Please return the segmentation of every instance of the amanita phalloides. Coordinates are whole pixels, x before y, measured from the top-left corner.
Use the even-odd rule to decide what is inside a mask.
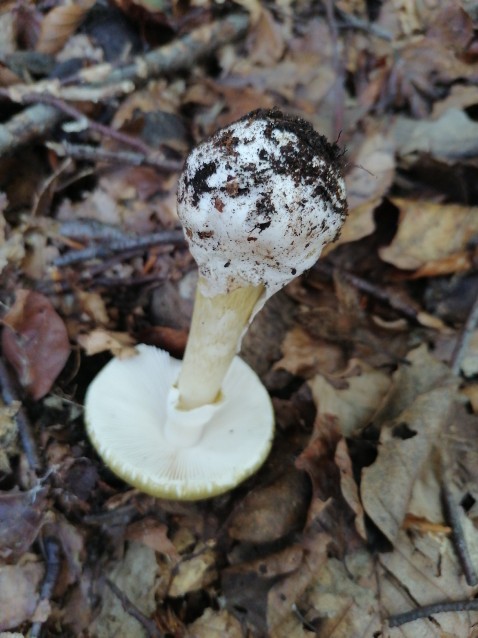
[[[86,399],[86,421],[90,438],[107,465],[124,480],[155,496],[191,500],[205,498],[227,491],[251,475],[265,461],[272,442],[274,422],[270,397],[253,370],[236,355],[249,323],[268,298],[315,263],[324,245],[336,238],[347,213],[339,150],[302,119],[274,110],[257,110],[224,128],[194,149],[188,157],[178,188],[178,212],[192,254],[199,267],[199,279],[190,333],[183,362],[152,346],[139,345],[137,355],[126,360],[112,359],[89,386]]]

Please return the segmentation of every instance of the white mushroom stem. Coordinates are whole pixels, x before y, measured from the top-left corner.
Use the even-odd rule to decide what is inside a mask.
[[[255,307],[264,292],[263,285],[240,288],[228,293],[207,297],[201,291],[204,282],[200,280],[198,286],[188,342],[178,382],[179,398],[178,409],[188,410],[212,403],[218,398],[223,380],[232,360],[239,349],[241,339],[248,325]]]

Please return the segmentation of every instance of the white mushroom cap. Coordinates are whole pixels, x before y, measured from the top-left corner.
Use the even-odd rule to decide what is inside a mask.
[[[170,357],[168,353],[150,346],[139,345],[137,356],[122,360],[114,359],[105,366],[89,387],[85,402],[85,417],[88,433],[99,454],[114,473],[145,492],[159,497],[192,500],[210,497],[227,491],[254,473],[267,457],[273,438],[273,412],[270,398],[255,373],[239,357],[235,358],[223,382],[221,399],[215,403],[187,411],[178,410],[175,405],[178,393],[174,386],[182,363]]]
[[[305,121],[296,117],[283,115],[279,110],[259,110],[222,129],[194,149],[188,157],[178,188],[178,212],[193,256],[205,281],[201,292],[206,296],[223,294],[240,287],[264,285],[267,299],[295,277],[311,267],[318,258],[324,245],[335,239],[345,218],[347,208],[338,147],[330,144]]]

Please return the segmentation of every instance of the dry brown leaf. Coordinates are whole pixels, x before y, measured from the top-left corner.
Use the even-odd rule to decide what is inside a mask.
[[[478,330],[475,330],[471,335],[469,341],[467,345],[466,351],[461,364],[461,369],[465,377],[472,378],[478,374]]]
[[[194,554],[191,558],[183,561],[178,564],[171,581],[168,591],[168,595],[172,597],[179,597],[191,592],[206,588],[212,582],[217,578],[216,563],[216,554],[212,547],[205,545],[198,545],[195,549]]]
[[[394,137],[397,150],[399,155],[409,161],[413,161],[418,153],[426,154],[436,159],[448,162],[455,162],[460,159],[465,160],[476,156],[478,147],[478,124],[467,115],[462,109],[450,108],[437,120],[423,119],[419,120],[398,116],[391,128]]]
[[[17,291],[15,302],[3,319],[2,346],[4,355],[15,370],[22,386],[27,390],[34,400],[38,400],[50,391],[57,377],[63,368],[70,354],[70,347],[66,328],[64,323],[53,307],[48,298],[37,292],[22,289]]]
[[[284,52],[285,44],[281,28],[275,21],[270,11],[263,6],[251,32],[249,38],[249,52],[248,59],[250,63],[255,63],[265,67],[270,67],[280,60]]]
[[[89,316],[96,324],[105,325],[109,322],[109,318],[105,302],[103,298],[99,293],[87,291],[79,290],[77,292],[77,297],[81,306],[81,310]]]
[[[29,560],[25,562],[9,566],[0,566],[0,631],[12,629],[31,619],[37,606],[39,596],[38,589],[44,573],[44,565],[34,560]]]
[[[37,537],[42,526],[46,505],[47,490],[34,488],[27,492],[0,492],[0,557],[4,559],[17,559],[28,550]]]
[[[304,522],[308,506],[307,491],[307,481],[304,475],[292,469],[286,472],[270,485],[256,488],[249,492],[232,514],[228,528],[229,537],[239,541],[254,543],[264,543],[276,541],[294,531],[298,531]]]
[[[368,552],[359,550],[348,556],[342,561],[332,558],[321,566],[313,582],[304,596],[303,607],[306,611],[306,620],[311,621],[319,619],[320,632],[325,636],[336,638],[365,638],[381,635],[382,623],[379,612],[373,560]]]
[[[467,386],[461,390],[461,391],[469,400],[474,413],[478,415],[478,383],[474,383]]]
[[[7,407],[0,400],[0,471],[8,475],[11,471],[9,457],[18,454],[17,440],[18,430],[15,416],[20,406],[20,402],[14,402]]]
[[[313,337],[301,327],[297,325],[287,332],[281,347],[283,357],[274,364],[274,369],[281,369],[286,370],[292,374],[308,378],[315,373],[320,371],[323,373],[332,373],[343,366],[343,354],[340,347],[327,341],[318,339]]]
[[[375,223],[373,217],[374,210],[378,207],[391,185],[395,171],[395,149],[392,136],[378,132],[366,136],[354,158],[351,170],[346,175],[347,198],[349,206],[349,214],[340,234],[338,241],[331,245],[330,250],[340,244],[358,240],[372,233],[375,229]]]
[[[13,233],[10,236],[7,231],[7,224],[4,216],[4,212],[9,204],[5,193],[0,192],[0,275],[8,264],[12,263],[19,266],[25,256],[25,247],[23,234],[19,232]]]
[[[358,486],[354,477],[352,462],[349,453],[345,439],[340,439],[337,444],[334,460],[340,472],[340,488],[345,500],[355,515],[355,527],[360,537],[366,540],[367,536],[365,527],[364,512],[360,499]]]
[[[116,564],[109,572],[108,577],[146,617],[151,616],[156,608],[155,594],[159,570],[154,550],[138,543],[130,542],[123,559]],[[100,613],[90,628],[89,633],[97,638],[147,638],[147,633],[143,626],[123,608],[122,604],[118,598],[105,584],[102,593],[102,604]]]
[[[411,404],[391,422],[382,427],[377,459],[373,464],[362,471],[361,496],[365,511],[390,542],[394,542],[407,513],[414,484],[424,465],[428,460],[434,445],[448,420],[454,396],[454,390],[449,386],[445,385],[419,395]]]
[[[266,617],[270,608],[268,598],[275,584],[283,582],[284,575],[294,573],[301,568],[304,557],[303,549],[296,545],[290,545],[285,549],[256,560],[226,568],[221,572],[221,582],[227,607],[231,612],[239,615],[243,623],[258,631],[260,635],[264,635],[268,621]]]
[[[467,586],[450,540],[438,534],[417,534],[401,531],[396,540],[395,551],[382,554],[379,559],[378,577],[379,581],[380,605],[386,615],[406,612],[418,606],[449,600],[459,600],[474,597],[474,589]],[[471,638],[470,630],[478,621],[478,611],[434,615],[434,622],[423,619],[389,630],[388,638],[436,638],[449,635],[455,638]]]
[[[159,553],[167,556],[176,561],[179,557],[177,550],[167,535],[168,529],[166,525],[150,517],[146,517],[129,525],[126,530],[125,535],[125,539],[144,544]]]
[[[388,392],[384,398],[382,404],[373,418],[374,423],[379,426],[386,422],[397,418],[400,413],[409,407],[418,396],[432,390],[437,387],[449,386],[456,389],[457,380],[451,375],[449,367],[430,354],[426,343],[422,345],[408,352],[406,356],[406,364],[400,366],[393,375],[391,384]]]
[[[424,201],[414,201],[396,198],[392,200],[400,212],[398,230],[391,244],[380,250],[380,255],[383,260],[405,270],[416,270],[415,276],[430,276],[438,274],[445,274],[468,269],[470,260],[465,257],[468,245],[478,234],[478,208],[449,204],[440,204]]]
[[[319,374],[308,381],[319,415],[332,415],[336,417],[341,431],[345,436],[349,436],[355,431],[367,424],[381,403],[390,385],[390,377],[385,373],[375,369],[361,361],[352,359],[346,370],[326,377]]]
[[[186,638],[243,638],[244,635],[241,623],[226,610],[214,611],[210,608],[207,608],[202,616],[189,625],[186,631]]]
[[[301,547],[305,550],[300,564],[284,579],[272,586],[267,597],[267,626],[271,635],[276,635],[282,625],[291,615],[293,607],[301,597],[304,592],[315,579],[317,573],[322,565],[328,562],[328,549],[331,542],[331,536],[322,525],[322,519],[327,520],[329,513],[333,513],[333,505],[331,501],[321,502],[319,498],[316,503],[315,516],[309,528],[301,540]]]
[[[136,342],[128,333],[109,331],[102,328],[98,328],[85,335],[79,335],[77,340],[80,345],[86,352],[88,356],[94,355],[103,352],[109,351],[115,356],[122,358],[127,358],[135,355],[136,353],[134,346]]]
[[[42,21],[40,33],[36,46],[36,51],[42,53],[55,54],[63,48],[69,38],[76,30],[83,20],[90,9],[94,4],[95,0],[80,0],[72,4],[66,4],[54,7],[49,12]]]

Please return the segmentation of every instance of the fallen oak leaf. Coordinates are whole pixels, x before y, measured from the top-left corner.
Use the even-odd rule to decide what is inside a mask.
[[[49,392],[68,359],[70,352],[70,346],[67,331],[64,323],[47,297],[38,292],[21,289],[17,292],[15,302],[3,319],[4,328],[2,334],[2,348],[4,356],[14,369],[17,374],[20,383],[27,391],[34,400],[39,400]]]
[[[366,513],[391,543],[394,543],[406,516],[414,484],[420,472],[430,456],[433,447],[447,422],[453,399],[454,389],[449,386],[442,386],[418,396],[413,403],[394,419],[382,427],[377,460],[370,466],[362,470],[361,492],[362,502]]]
[[[0,492],[0,558],[12,560],[19,557],[27,551],[36,539],[42,526],[46,504],[47,488],[34,488],[26,492]]]
[[[0,631],[12,629],[31,619],[37,607],[39,599],[38,591],[44,572],[43,564],[30,560],[21,564],[0,566],[0,608],[1,612],[0,621]]]
[[[36,52],[54,54],[61,50],[66,43],[70,36],[74,33],[85,17],[87,13],[94,4],[95,0],[81,0],[73,4],[66,4],[54,7],[45,17],[42,22],[39,37],[36,46]]]
[[[135,355],[136,351],[134,347],[135,341],[128,333],[109,331],[102,328],[98,328],[89,333],[78,336],[77,340],[79,344],[85,351],[88,357],[102,352],[110,351],[114,356],[121,358],[127,358]]]
[[[398,230],[391,244],[379,250],[380,258],[400,269],[415,270],[412,277],[436,276],[466,270],[470,267],[471,256],[467,257],[467,247],[478,233],[478,209],[474,207],[395,198],[391,200],[400,212]]]

